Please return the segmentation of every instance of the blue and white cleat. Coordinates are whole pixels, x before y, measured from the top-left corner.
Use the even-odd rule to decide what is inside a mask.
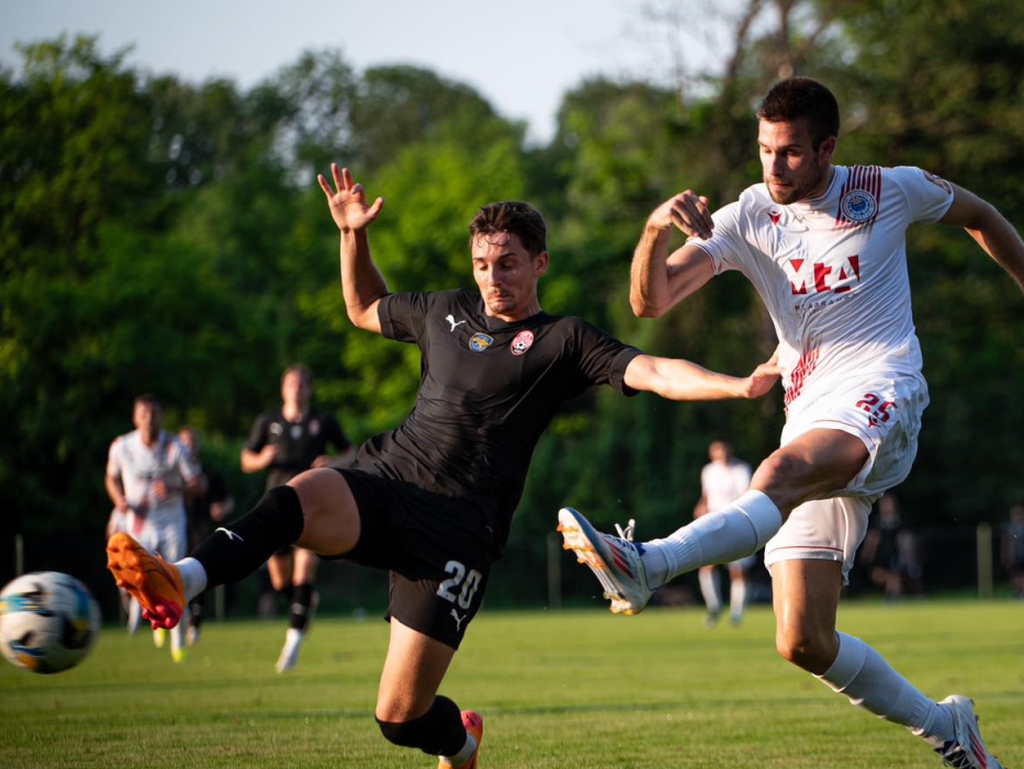
[[[559,521],[558,530],[562,533],[564,541],[563,548],[574,551],[579,562],[588,566],[598,579],[604,589],[604,597],[610,600],[612,613],[637,614],[644,609],[654,592],[648,586],[645,570],[641,560],[641,547],[632,542],[633,523],[624,531],[619,528],[620,537],[604,534],[596,530],[581,513],[572,508],[561,508],[558,513]]]
[[[954,722],[955,739],[936,751],[943,759],[945,766],[957,769],[1004,769],[1003,765],[989,753],[981,737],[978,725],[978,719],[973,708],[973,701],[961,695],[952,695],[938,703],[940,707],[951,709]]]

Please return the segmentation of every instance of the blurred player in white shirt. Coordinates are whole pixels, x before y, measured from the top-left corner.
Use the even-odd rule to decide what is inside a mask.
[[[702,468],[700,477],[702,494],[694,510],[694,518],[725,508],[748,490],[752,472],[749,464],[734,457],[731,445],[721,440],[715,440],[709,445],[708,454],[711,461]],[[736,627],[742,622],[746,600],[746,571],[756,563],[756,554],[751,554],[727,563],[730,582],[730,621]],[[699,586],[707,609],[705,626],[712,627],[717,624],[722,606],[718,565],[705,565],[698,569]]]
[[[133,423],[137,429],[116,437],[110,446],[105,476],[105,486],[114,507],[108,527],[108,536],[117,531],[126,531],[152,551],[159,553],[168,559],[183,558],[187,552],[187,525],[184,494],[202,492],[202,478],[200,470],[175,435],[161,429],[162,409],[159,400],[152,394],[137,396],[133,405]],[[185,659],[185,623],[171,630],[171,656],[176,663]],[[132,600],[129,610],[129,629],[133,631],[138,619],[138,604]],[[163,645],[164,630],[154,632],[154,639],[158,647]]]
[[[1024,288],[1024,243],[1012,225],[990,204],[970,192],[916,167],[833,166],[840,124],[839,106],[829,89],[813,79],[797,77],[781,81],[768,92],[758,111],[758,145],[764,181],[745,190],[737,200],[710,214],[708,199],[687,189],[653,210],[633,257],[630,302],[637,316],[658,318],[721,272],[738,269],[755,285],[772,318],[778,337],[778,361],[783,373],[787,419],[779,447],[755,470],[749,491],[723,509],[700,518],[664,539],[640,544],[599,533],[574,510],[559,513],[567,546],[589,557],[599,578],[611,583],[612,610],[632,614],[642,610],[654,588],[681,573],[748,555],[765,546],[765,562],[772,574],[778,653],[876,716],[905,726],[935,749],[949,766],[971,769],[1002,769],[983,745],[970,699],[956,694],[939,703],[923,695],[862,640],[835,630],[839,596],[864,533],[872,502],[908,476],[928,395],[911,311],[905,232],[913,222],[940,223],[962,228]],[[682,247],[670,253],[668,240],[676,228],[690,237]]]

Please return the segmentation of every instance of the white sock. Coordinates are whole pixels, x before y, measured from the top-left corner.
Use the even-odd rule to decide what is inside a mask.
[[[133,598],[129,598],[128,609],[128,614],[127,629],[130,634],[134,634],[138,629],[141,619],[141,607],[137,601]]]
[[[190,601],[205,590],[207,585],[207,575],[202,564],[192,557],[187,557],[173,564],[178,568],[182,581],[186,601]]]
[[[719,588],[719,576],[717,571],[708,571],[700,570],[698,574],[698,579],[701,593],[706,605],[707,611],[711,614],[717,615],[721,609],[721,602]]]
[[[732,579],[730,587],[730,614],[732,618],[737,620],[742,618],[745,606],[746,588],[746,584],[745,579]]]
[[[444,757],[451,766],[456,769],[464,765],[472,756],[477,747],[477,742],[471,733],[467,729],[466,734],[466,741],[462,749],[456,755]]]
[[[940,747],[947,741],[953,739],[953,727],[951,714],[926,697],[896,671],[872,648],[859,639],[843,633],[837,633],[840,645],[838,654],[831,667],[822,676],[816,676],[834,690],[847,696],[851,703],[883,719],[906,726],[917,736],[922,737],[932,747]]]
[[[185,648],[185,634],[187,623],[187,617],[184,615],[181,622],[169,631],[171,643],[170,650],[173,656],[179,653]]]
[[[285,643],[286,647],[294,647],[300,645],[304,636],[304,631],[300,629],[288,627],[286,634],[286,639]]]
[[[781,513],[769,497],[758,490],[748,490],[734,502],[719,511],[701,516],[664,539],[642,543],[641,556],[650,589],[654,588],[679,575],[706,565],[724,563],[749,555],[764,546],[782,525]]]

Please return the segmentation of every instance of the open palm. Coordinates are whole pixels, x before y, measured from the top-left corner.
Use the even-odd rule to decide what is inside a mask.
[[[332,163],[331,168],[334,184],[333,188],[322,174],[318,175],[318,181],[327,198],[333,219],[340,230],[344,232],[363,229],[376,219],[384,204],[383,197],[378,197],[372,205],[367,205],[365,193],[362,185],[353,182],[348,168],[340,168],[336,163]]]

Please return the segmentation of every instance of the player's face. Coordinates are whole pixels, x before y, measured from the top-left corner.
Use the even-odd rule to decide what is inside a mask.
[[[827,138],[815,151],[807,121],[801,119],[793,122],[772,122],[761,120],[759,126],[758,144],[764,182],[772,199],[777,203],[784,205],[817,197],[827,190],[832,155],[835,145],[835,137]]]
[[[540,311],[537,293],[537,283],[548,267],[548,255],[546,251],[532,257],[522,245],[517,235],[505,233],[477,236],[472,244],[473,275],[485,304],[486,314],[510,322],[526,318]]]
[[[178,433],[179,440],[188,452],[194,456],[196,451],[195,433],[191,430],[182,430]]]
[[[306,380],[299,371],[290,371],[284,377],[282,381],[281,392],[282,400],[285,404],[302,406],[307,403],[311,395],[311,390]]]
[[[161,412],[159,408],[147,403],[139,403],[134,406],[133,413],[133,424],[142,434],[147,441],[151,441],[156,438],[159,432],[161,424]]]

